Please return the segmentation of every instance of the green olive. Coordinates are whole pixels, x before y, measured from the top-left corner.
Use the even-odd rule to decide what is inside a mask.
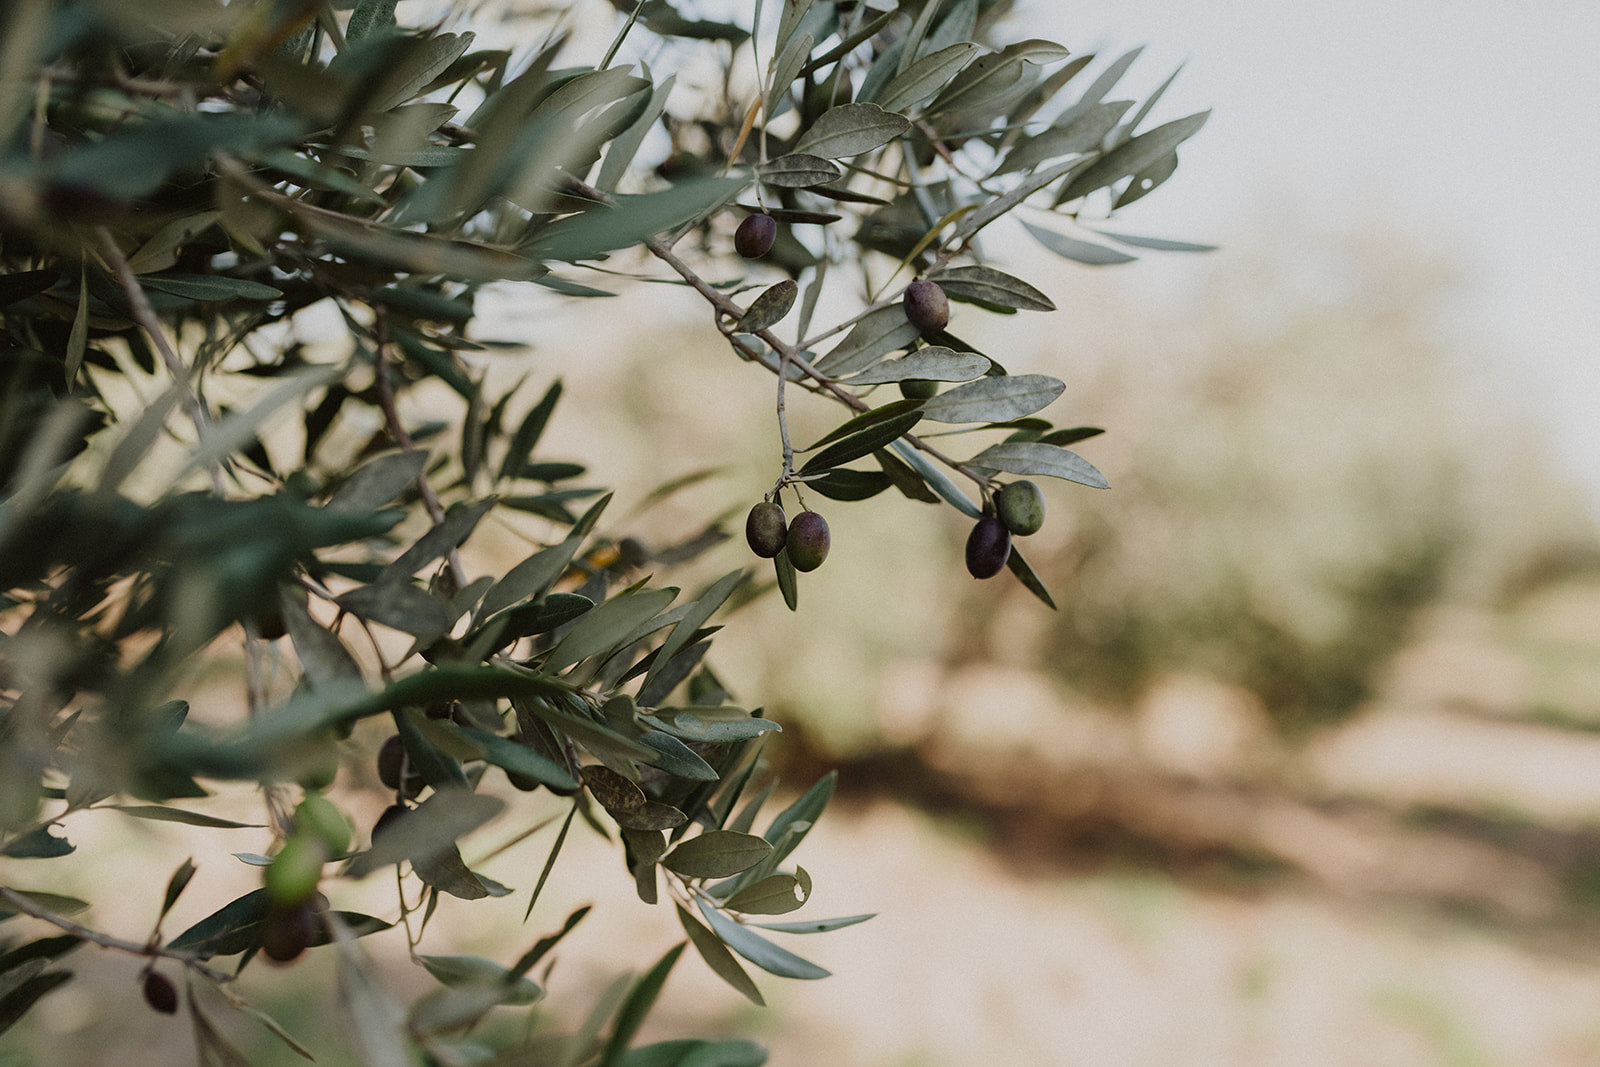
[[[994,494],[994,502],[997,517],[1012,534],[1022,536],[1031,535],[1043,527],[1045,516],[1045,503],[1043,493],[1037,484],[1028,480],[1021,480],[1006,485]]]

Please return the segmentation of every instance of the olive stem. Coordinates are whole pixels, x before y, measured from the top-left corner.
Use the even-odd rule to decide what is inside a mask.
[[[727,296],[710,285],[660,240],[651,237],[643,243],[649,252],[668,266],[710,303],[719,316],[719,328],[734,346],[751,358],[773,368],[730,334],[722,320],[738,321],[746,312]],[[777,370],[781,382],[785,380],[787,367],[791,364],[816,383],[815,392],[831,394],[835,399],[859,413],[871,407],[858,396],[821,372],[800,354],[808,344],[791,345],[774,335],[769,328],[755,333],[779,355]],[[934,459],[975,482],[982,490],[988,487],[990,479],[937,450],[915,435],[907,433],[901,438]],[[596,202],[608,204],[615,202],[608,194],[579,180],[568,178],[565,186],[578,195]],[[943,252],[936,260],[930,272],[946,263],[954,252]],[[881,301],[855,317],[857,319],[893,301]],[[819,339],[844,328],[846,323],[813,339]]]
[[[392,385],[389,379],[390,364],[386,309],[381,305],[374,305],[374,352],[375,392],[390,435],[405,451],[416,451],[418,447],[407,431],[399,414]],[[437,525],[445,520],[445,511],[425,472],[418,473],[416,484],[430,518]],[[447,563],[458,588],[464,588],[469,582],[458,549],[452,548],[447,554]]]
[[[8,887],[0,886],[0,899],[17,911],[55,926],[77,938],[104,948],[139,956],[168,958],[182,963],[218,983],[225,983],[232,980],[231,976],[205,965],[196,954],[145,943],[132,942],[111,936],[81,925],[35,902],[24,894]]]

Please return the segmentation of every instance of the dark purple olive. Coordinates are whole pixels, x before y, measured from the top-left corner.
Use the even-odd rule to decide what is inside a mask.
[[[752,551],[761,558],[774,558],[785,549],[788,526],[784,512],[779,502],[763,500],[752,507],[747,517],[746,528],[747,541]]]
[[[820,567],[826,558],[830,548],[830,535],[828,525],[820,514],[807,510],[798,515],[790,524],[786,540],[786,550],[789,561],[798,572],[810,572]]]
[[[748,215],[737,227],[734,240],[736,249],[741,256],[750,259],[757,259],[766,255],[772,248],[777,235],[778,225],[776,219],[764,212]]]
[[[999,519],[992,516],[983,516],[976,524],[970,534],[966,544],[965,557],[967,569],[975,578],[986,579],[998,574],[1005,567],[1011,551],[1011,534]]]
[[[949,321],[949,304],[945,293],[938,284],[924,279],[916,279],[907,286],[903,298],[904,311],[909,322],[925,337],[942,331]]]
[[[270,909],[262,921],[261,932],[261,950],[273,962],[286,963],[298,958],[316,939],[320,921],[314,904],[309,900],[298,904]]]
[[[380,748],[377,760],[378,775],[386,788],[400,790],[403,773],[405,785],[404,795],[408,800],[418,795],[425,783],[414,767],[410,766],[401,737],[397,734],[389,737]]]
[[[995,493],[994,500],[997,517],[1013,535],[1029,536],[1042,528],[1045,517],[1045,503],[1042,491],[1033,481],[1021,480],[1007,485]]]
[[[176,1013],[178,1005],[176,989],[170,979],[159,973],[152,971],[146,974],[143,983],[143,997],[149,1007],[160,1013],[170,1015]]]

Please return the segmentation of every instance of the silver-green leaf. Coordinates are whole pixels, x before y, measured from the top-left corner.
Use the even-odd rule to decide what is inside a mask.
[[[1045,375],[1028,374],[998,377],[988,377],[962,385],[926,401],[922,408],[923,418],[949,423],[990,422],[1005,422],[1032,414],[1055,400],[1065,389],[1064,382]]]

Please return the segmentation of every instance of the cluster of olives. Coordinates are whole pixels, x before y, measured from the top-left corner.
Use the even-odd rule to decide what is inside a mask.
[[[747,517],[746,535],[751,551],[763,558],[774,558],[783,553],[796,571],[809,572],[819,568],[827,557],[830,546],[830,533],[827,523],[819,513],[809,510],[802,511],[792,522],[788,522],[782,507],[776,500],[763,500],[752,507]]]
[[[285,964],[299,957],[321,934],[323,912],[329,907],[327,899],[317,891],[324,863],[348,851],[352,830],[344,815],[320,793],[310,791],[296,809],[290,833],[263,873],[263,885],[269,898],[268,909],[260,926],[261,950],[269,960]]]
[[[993,513],[982,516],[969,535],[965,550],[966,567],[973,576],[980,579],[992,577],[1005,568],[1010,556],[1013,536],[1028,536],[1043,528],[1045,505],[1042,492],[1034,482],[1026,479],[1004,485],[993,495]]]

